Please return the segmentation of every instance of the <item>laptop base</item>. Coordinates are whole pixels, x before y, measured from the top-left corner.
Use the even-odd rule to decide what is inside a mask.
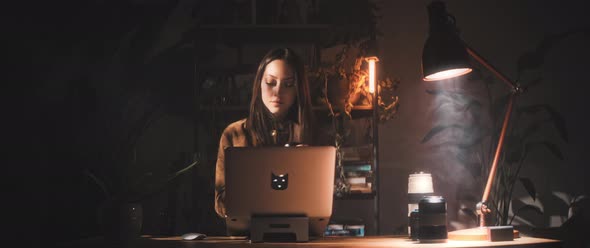
[[[263,217],[252,217],[250,224],[250,241],[254,243],[263,242],[309,242],[309,217],[285,217],[283,216],[279,217],[265,216]]]

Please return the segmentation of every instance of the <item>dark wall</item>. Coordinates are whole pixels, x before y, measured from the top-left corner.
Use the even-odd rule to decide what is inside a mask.
[[[201,3],[156,1],[79,3],[75,1],[56,3],[15,7],[10,39],[21,52],[14,64],[23,66],[17,72],[20,76],[18,87],[21,93],[10,99],[9,113],[22,123],[13,125],[10,137],[24,153],[17,157],[14,174],[23,176],[15,180],[17,194],[10,198],[12,209],[26,212],[23,218],[13,217],[14,231],[23,234],[31,230],[43,233],[43,237],[49,240],[64,240],[70,237],[80,237],[98,232],[91,223],[91,207],[97,203],[100,193],[83,179],[83,169],[88,168],[100,169],[110,145],[117,144],[119,135],[127,129],[120,122],[130,98],[143,103],[138,111],[147,111],[151,106],[163,103],[159,120],[143,139],[139,150],[146,169],[167,167],[167,161],[177,160],[181,152],[189,153],[194,151],[191,109],[192,76],[191,51],[173,46],[184,37],[180,34],[189,27],[193,13],[185,11]],[[452,229],[473,225],[458,213],[459,206],[473,203],[459,198],[457,192],[466,190],[478,195],[481,190],[476,182],[464,182],[465,177],[450,151],[440,144],[457,137],[450,132],[433,143],[419,143],[434,124],[443,121],[456,121],[458,117],[433,111],[439,101],[424,91],[440,87],[469,89],[474,95],[483,94],[480,88],[460,79],[440,85],[428,84],[420,80],[420,58],[428,27],[426,7],[431,1],[380,1],[380,18],[377,26],[383,35],[378,38],[380,53],[380,70],[399,77],[402,82],[399,89],[401,107],[396,117],[380,126],[381,229],[384,234],[393,233],[407,223],[407,174],[421,170],[433,172],[435,191],[448,199],[449,218]],[[590,136],[585,99],[590,83],[584,73],[588,65],[588,33],[564,39],[547,52],[542,66],[528,75],[543,77],[543,83],[520,99],[524,103],[548,103],[565,116],[569,142],[560,141],[548,126],[544,134],[559,143],[566,159],[558,160],[541,150],[533,154],[521,173],[536,183],[538,199],[532,203],[522,188],[516,194],[522,201],[540,206],[545,210],[542,216],[530,214],[516,220],[520,223],[541,227],[560,226],[568,215],[568,208],[554,192],[572,196],[590,193],[590,184],[584,179],[588,174],[588,163],[584,155]],[[505,1],[446,1],[448,9],[456,18],[464,39],[508,77],[516,78],[518,56],[534,48],[544,37],[577,28],[588,28],[590,21],[581,1]],[[506,89],[496,83],[494,93],[500,94]],[[184,223],[186,228],[204,223]],[[177,53],[162,53],[173,47]]]
[[[18,122],[11,126],[8,137],[21,153],[11,153],[16,163],[10,168],[16,195],[9,195],[6,202],[12,217],[7,222],[15,234],[10,237],[35,244],[48,243],[93,236],[99,233],[98,206],[105,199],[100,188],[84,172],[89,171],[113,186],[131,182],[148,171],[161,176],[189,161],[194,150],[193,119],[193,63],[191,50],[184,47],[169,49],[180,39],[170,27],[179,27],[183,23],[173,22],[178,14],[175,9],[177,2],[147,2],[105,1],[80,3],[71,1],[11,6],[11,24],[6,36],[11,46],[7,46],[16,57],[11,64],[16,66],[14,82],[16,89],[8,104],[11,115]],[[151,216],[156,216],[163,208],[156,204],[149,204],[147,209]],[[148,219],[147,231],[161,232],[150,224],[160,220]],[[154,198],[167,203],[167,190]]]

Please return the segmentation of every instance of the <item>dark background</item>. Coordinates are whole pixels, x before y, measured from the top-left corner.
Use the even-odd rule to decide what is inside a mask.
[[[11,145],[5,156],[10,163],[5,164],[9,192],[3,201],[7,222],[17,238],[36,233],[32,243],[61,241],[92,236],[98,233],[95,208],[101,197],[100,190],[84,176],[84,170],[90,168],[100,174],[132,175],[139,171],[167,172],[187,162],[196,150],[215,151],[217,140],[195,144],[195,136],[208,130],[196,128],[194,123],[205,121],[194,114],[194,50],[178,45],[194,22],[208,19],[225,20],[235,17],[223,4],[206,4],[201,1],[146,1],[48,1],[11,7],[6,37],[9,62],[7,84],[17,85],[6,97],[6,139]],[[520,55],[535,48],[546,36],[579,29],[587,31],[560,40],[546,52],[541,67],[529,73],[543,78],[542,84],[518,100],[524,103],[543,102],[551,105],[565,117],[569,142],[560,141],[549,126],[541,134],[559,143],[566,160],[557,160],[542,150],[535,152],[521,173],[537,184],[537,201],[528,200],[523,189],[518,190],[516,199],[542,207],[544,215],[526,214],[516,220],[520,224],[542,228],[558,227],[567,219],[569,207],[554,192],[572,196],[589,194],[587,150],[590,136],[586,95],[590,87],[586,74],[590,52],[587,46],[590,20],[583,1],[446,1],[448,10],[456,17],[463,39],[510,78],[516,78],[517,62]],[[379,72],[399,77],[402,83],[398,92],[401,102],[400,113],[380,126],[381,229],[383,234],[393,234],[406,224],[406,195],[408,174],[420,170],[430,171],[433,175],[435,191],[448,199],[450,229],[473,225],[456,211],[462,204],[457,197],[459,191],[470,190],[477,195],[480,189],[465,187],[451,152],[437,145],[419,143],[434,123],[453,116],[434,114],[438,100],[424,90],[440,87],[469,87],[462,78],[439,87],[423,82],[420,75],[420,58],[428,27],[426,7],[431,1],[379,1],[378,20]],[[145,231],[166,233],[158,217],[173,201],[177,210],[176,234],[193,229],[214,234],[220,225],[212,213],[210,182],[213,168],[200,168],[181,180],[176,199],[189,195],[199,200],[172,200],[165,190],[147,202]],[[113,155],[145,112],[156,113],[157,118],[137,139],[135,164],[122,167]],[[346,4],[333,4],[331,8],[345,16],[357,14]],[[497,83],[493,91],[499,94],[507,89]],[[457,138],[448,133],[436,142]],[[253,62],[262,56],[260,52],[251,52]],[[204,59],[211,54],[198,54]]]

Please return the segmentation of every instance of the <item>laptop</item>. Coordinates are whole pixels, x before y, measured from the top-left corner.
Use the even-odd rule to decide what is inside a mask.
[[[251,216],[282,216],[305,217],[309,218],[309,235],[313,237],[322,237],[332,213],[336,150],[334,146],[306,146],[302,147],[228,147],[225,151],[225,167],[226,186],[225,190],[226,222],[228,236],[248,236]]]

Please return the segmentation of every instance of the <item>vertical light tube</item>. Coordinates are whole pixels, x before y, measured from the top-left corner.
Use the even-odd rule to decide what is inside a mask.
[[[369,57],[371,58],[367,58],[367,60],[369,64],[369,92],[372,94],[376,93],[375,92],[375,63],[377,60],[377,58],[375,57]]]
[[[379,189],[379,179],[378,150],[377,148],[379,143],[378,138],[378,122],[379,118],[378,109],[378,89],[376,85],[376,69],[375,64],[379,59],[375,56],[371,56],[364,59],[369,63],[369,93],[373,95],[372,108],[373,116],[372,121],[373,137],[373,147],[372,145],[373,153],[373,170],[375,175],[378,175],[374,179],[374,185],[372,190],[375,192],[374,199],[374,222],[376,226],[376,234],[379,235],[381,234],[379,221],[380,217],[379,208],[380,204]]]

